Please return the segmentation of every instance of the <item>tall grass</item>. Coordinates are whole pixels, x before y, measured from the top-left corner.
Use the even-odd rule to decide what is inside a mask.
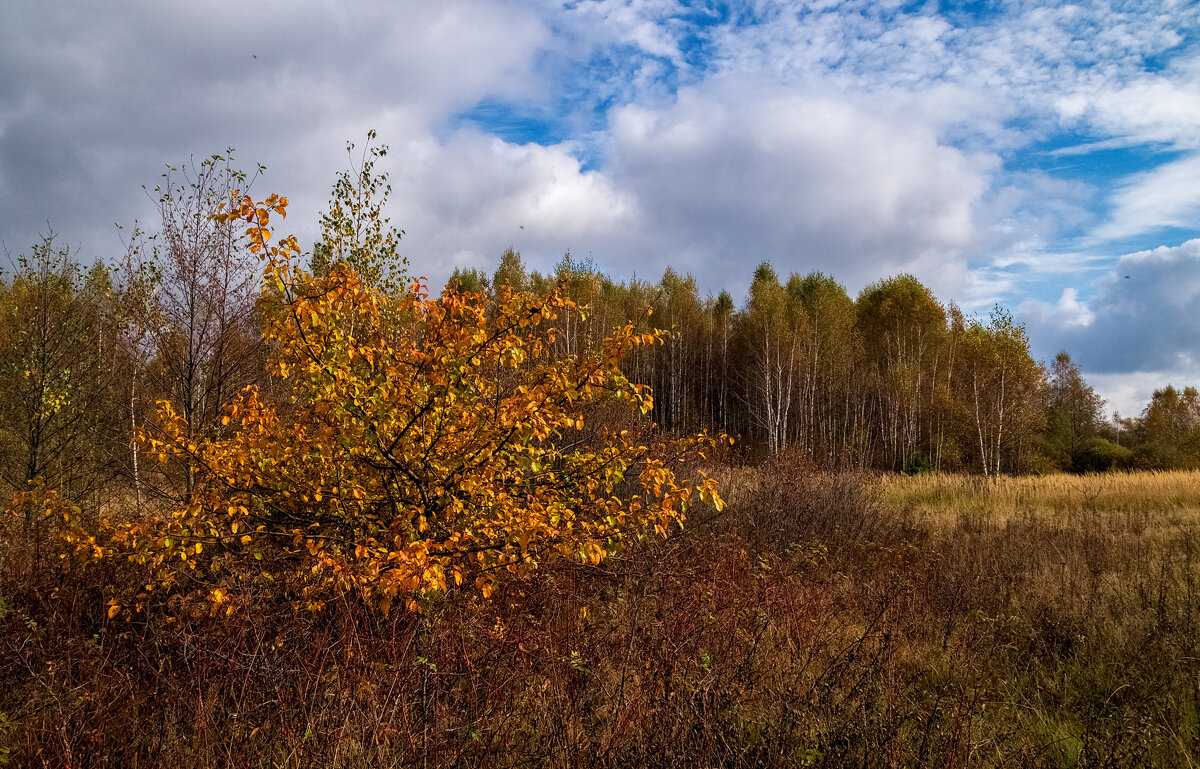
[[[547,766],[738,767],[767,766],[990,767],[1193,766],[1200,756],[1199,477],[1183,473],[1013,479],[985,482],[959,477],[877,478],[819,471],[786,457],[765,466],[725,470],[727,510],[664,542],[632,549],[598,567],[563,564],[507,585],[490,603],[455,596],[429,603],[423,616],[371,614],[349,601],[314,616],[268,605],[230,621],[122,624],[105,619],[99,574],[61,574],[30,584],[20,526],[6,528],[0,574],[0,754],[16,766]]]
[[[1111,514],[1144,513],[1157,519],[1165,517],[1174,520],[1200,516],[1200,471],[1144,471],[1079,475],[1061,474],[991,478],[976,476],[933,474],[911,476],[895,475],[883,476],[878,482],[881,498],[889,507],[912,512],[931,522],[965,514],[979,513],[991,525],[1002,525],[1012,516],[1040,515],[1055,521],[1069,522],[1062,514],[1077,511]]]

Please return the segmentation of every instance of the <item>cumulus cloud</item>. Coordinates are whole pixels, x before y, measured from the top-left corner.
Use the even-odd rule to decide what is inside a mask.
[[[1035,300],[1026,300],[1019,310],[1023,315],[1031,316],[1038,325],[1048,325],[1060,330],[1087,327],[1093,320],[1095,316],[1086,303],[1080,302],[1076,288],[1065,288],[1056,304],[1051,305]]]
[[[855,286],[901,270],[922,273],[949,290],[962,280],[963,253],[975,237],[974,206],[986,189],[994,158],[969,155],[939,143],[928,127],[891,116],[871,113],[839,97],[802,92],[758,93],[748,82],[737,78],[682,90],[676,103],[658,111],[631,106],[617,112],[612,133],[610,172],[616,184],[637,199],[642,239],[625,245],[638,263],[665,266],[667,261],[706,277],[712,285],[748,282],[753,263],[767,258],[782,272],[824,270]]]
[[[997,164],[992,156],[966,154],[944,145],[922,124],[873,113],[834,95],[751,93],[746,83],[722,81],[683,90],[674,104],[656,109],[631,105],[615,112],[603,169],[583,169],[570,142],[548,147],[511,144],[473,130],[408,145],[395,165],[394,204],[407,232],[404,247],[416,270],[439,282],[454,266],[491,265],[506,246],[517,246],[533,268],[548,269],[566,250],[591,255],[598,265],[620,279],[634,274],[655,280],[667,266],[694,273],[708,291],[729,288],[739,293],[748,285],[755,262],[769,259],[781,272],[826,270],[855,288],[886,275],[909,270],[950,296],[963,285],[967,252],[977,235],[975,209]]]
[[[357,0],[334,4],[259,3],[252,9],[229,0],[203,4],[170,4],[125,0],[99,5],[50,6],[31,0],[19,0],[6,9],[0,40],[0,238],[13,250],[25,249],[49,223],[69,242],[83,243],[85,252],[106,256],[118,245],[111,223],[144,219],[153,209],[139,186],[156,182],[165,162],[179,163],[236,146],[244,164],[264,163],[271,172],[266,184],[297,199],[300,218],[313,219],[337,170],[344,167],[343,141],[362,137],[371,126],[394,145],[427,139],[458,111],[487,96],[518,97],[537,89],[536,54],[549,32],[532,9],[492,0],[435,4],[411,1],[384,4]]]
[[[408,148],[394,174],[393,215],[401,217],[407,233],[401,250],[412,259],[412,271],[428,277],[434,286],[443,281],[455,267],[491,267],[508,246],[520,247],[534,268],[547,269],[565,250],[584,248],[606,240],[614,232],[631,228],[634,202],[603,173],[583,170],[569,143],[545,148],[535,144],[517,145],[471,130],[463,130],[442,141],[431,139]]]
[[[1183,370],[1175,369],[1121,374],[1087,374],[1087,382],[1106,398],[1106,409],[1109,413],[1123,418],[1140,416],[1149,402],[1154,392],[1163,388],[1169,384],[1179,389],[1189,386],[1200,386],[1200,376],[1196,370]]]
[[[985,189],[971,196],[973,235],[967,249],[933,249],[951,265],[943,287],[963,287],[973,304],[1019,300],[1022,290],[1067,267],[1091,267],[1102,239],[1155,232],[1188,221],[1194,210],[1190,166],[1185,162],[1124,180],[1111,192],[1009,164],[1030,146],[1067,129],[1082,137],[1081,155],[1103,147],[1155,146],[1188,149],[1200,134],[1196,90],[1198,58],[1186,49],[1186,33],[1200,25],[1200,12],[1192,3],[1172,2],[1150,8],[1108,3],[1012,4],[999,13],[980,16],[872,2],[820,3],[785,0],[728,6],[719,23],[699,29],[679,21],[691,12],[680,3],[648,0],[637,2],[588,2],[571,5],[572,13],[596,31],[587,36],[595,46],[646,39],[641,53],[677,66],[677,77],[696,93],[716,93],[720,79],[753,83],[783,100],[790,94],[832,96],[844,106],[928,131],[940,147],[969,156],[1004,157],[1005,166],[975,170]],[[705,215],[686,220],[685,227],[702,233],[710,222],[728,220],[729,205],[713,212],[724,184],[707,184],[716,196],[705,205],[691,205],[681,198],[705,196],[705,191],[657,195],[636,187],[639,201],[661,201],[647,222],[661,221],[692,208]],[[629,114],[669,115],[686,107],[689,91],[684,87],[677,105],[641,94],[629,105],[613,110],[611,146],[618,146]],[[703,72],[688,67],[685,49],[697,40],[711,55]],[[702,261],[710,251],[684,231],[675,234],[691,261]],[[732,155],[753,136],[749,120],[743,130],[730,130]],[[911,264],[905,238],[900,238],[896,257],[882,265]],[[759,187],[770,188],[777,166],[768,163]],[[721,121],[729,106],[720,95],[713,119]],[[1054,168],[1053,151],[1032,159]],[[770,217],[739,216],[737,222],[763,221]],[[707,167],[702,163],[689,177],[698,181]],[[1103,225],[1088,239],[1082,230]],[[861,182],[850,173],[847,187]]]
[[[676,0],[593,0],[520,4],[488,0],[258,4],[252,16],[231,0],[189,6],[134,0],[67,8],[17,0],[0,29],[0,73],[0,113],[0,240],[20,250],[49,222],[91,252],[106,255],[117,245],[109,222],[145,218],[151,207],[137,188],[155,181],[162,164],[237,146],[244,163],[264,162],[271,170],[261,186],[290,194],[295,209],[287,224],[309,243],[334,172],[346,166],[341,144],[374,127],[392,148],[393,219],[409,232],[402,246],[418,270],[437,282],[455,266],[492,263],[504,246],[515,245],[544,270],[566,249],[588,254],[616,276],[655,277],[668,263],[697,274],[706,288],[743,287],[753,262],[770,258],[782,271],[824,269],[854,287],[892,272],[912,271],[944,295],[983,305],[1019,297],[1034,283],[1093,263],[1099,251],[1057,241],[1095,225],[1098,189],[1012,163],[1023,149],[1065,127],[1100,143],[1156,142],[1187,150],[1197,134],[1197,57],[1185,50],[1200,13],[1193,4],[1015,4],[978,16],[895,3],[774,0],[697,9]],[[1163,168],[1130,178],[1115,192],[1105,235],[1151,231],[1194,217],[1195,170],[1184,155]],[[486,122],[464,129],[461,115],[484,101],[525,107],[563,122],[569,140],[550,146],[510,143],[487,134]],[[1146,61],[1171,54],[1161,68]]]
[[[1068,349],[1083,369],[1093,374],[1126,375],[1141,372],[1188,372],[1200,380],[1200,238],[1175,247],[1162,247],[1121,256],[1114,271],[1099,280],[1094,297],[1081,304],[1072,289],[1067,289],[1056,306],[1030,299],[1022,304],[1019,314],[1036,338],[1055,340],[1058,346]]]

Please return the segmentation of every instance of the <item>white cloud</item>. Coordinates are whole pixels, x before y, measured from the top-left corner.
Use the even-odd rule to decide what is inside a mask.
[[[1022,139],[1008,133],[1003,121],[1015,117],[1087,118],[1119,132],[1161,132],[1170,115],[1184,111],[1178,99],[1162,102],[1154,98],[1170,91],[1195,102],[1194,79],[1183,66],[1150,75],[1145,71],[1144,58],[1171,50],[1183,42],[1181,32],[1200,23],[1200,13],[1193,4],[1173,3],[1119,9],[1106,2],[1049,6],[1042,3],[1008,5],[1001,13],[963,21],[952,13],[940,17],[925,9],[900,14],[893,5],[874,3],[841,3],[821,9],[802,2],[767,2],[757,6],[769,24],[723,30],[716,36],[725,66],[736,71],[772,70],[783,83],[820,82],[874,98],[896,98],[931,108],[927,116],[945,126],[969,124],[971,132],[987,132],[993,140]],[[1139,108],[1123,91],[1139,91],[1149,111]],[[938,91],[957,95],[957,102],[928,97]]]
[[[1200,220],[1200,153],[1192,153],[1148,171],[1132,175],[1114,191],[1110,200],[1113,210],[1111,218],[1090,234],[1093,242],[1130,237],[1169,227],[1195,227]]]
[[[1064,289],[1057,303],[1052,305],[1033,299],[1028,299],[1018,307],[1018,314],[1039,326],[1052,326],[1060,330],[1086,327],[1092,322],[1095,316],[1085,303],[1079,302],[1077,289],[1068,287]]]
[[[614,44],[635,46],[648,55],[666,58],[678,64],[682,62],[682,56],[669,24],[670,19],[682,10],[681,5],[673,0],[584,0],[567,7],[567,18],[576,32],[590,39],[592,46]]]
[[[629,106],[616,112],[603,170],[582,171],[569,143],[551,147],[517,146],[469,130],[441,142],[429,140],[407,148],[395,170],[395,213],[408,231],[404,246],[416,269],[437,282],[455,266],[492,264],[507,245],[518,247],[533,267],[547,270],[565,250],[592,255],[601,267],[622,280],[632,274],[655,280],[668,265],[696,274],[705,290],[743,290],[757,261],[770,260],[780,272],[824,270],[855,288],[895,272],[911,271],[948,296],[965,282],[965,255],[977,236],[974,210],[996,165],[992,157],[967,155],[944,145],[923,125],[871,113],[832,95],[753,93],[745,82],[720,81],[683,90],[675,104],[659,109]]]
[[[952,289],[961,284],[965,252],[975,237],[974,207],[987,187],[995,160],[986,156],[969,156],[941,144],[927,126],[890,115],[874,114],[836,96],[799,92],[757,91],[746,79],[730,78],[683,90],[674,106],[655,110],[631,106],[617,111],[613,129],[609,170],[616,184],[636,197],[642,221],[641,243],[629,242],[630,257],[661,270],[668,262],[701,275],[711,285],[745,285],[754,262],[767,258],[782,272],[824,270],[855,286],[900,271],[912,271],[931,280],[938,288]]]
[[[1053,354],[1057,348],[1065,348],[1090,377],[1106,376],[1106,397],[1116,402],[1115,389],[1125,378],[1138,384],[1132,391],[1148,398],[1147,381],[1159,388],[1167,383],[1167,377],[1177,381],[1200,381],[1200,238],[1175,246],[1137,252],[1120,257],[1115,270],[1096,282],[1092,299],[1081,303],[1073,289],[1067,289],[1056,306],[1031,300],[1023,303],[1017,316],[1026,323],[1035,342],[1055,345],[1035,350],[1042,358]],[[1121,410],[1129,414],[1127,402]]]
[[[1115,268],[1089,286],[1094,296],[1082,302],[1075,288],[1066,288],[1055,305],[1027,298],[1020,306],[1016,316],[1027,324],[1037,357],[1049,360],[1060,348],[1068,351],[1093,386],[1108,402],[1108,408],[1125,416],[1138,416],[1155,390],[1174,383],[1177,387],[1200,384],[1200,238],[1174,247],[1164,247],[1128,254],[1119,259]]]
[[[199,5],[120,0],[102,5],[49,6],[32,0],[17,0],[0,26],[0,236],[12,251],[27,248],[49,221],[68,241],[84,244],[85,255],[111,256],[120,247],[110,223],[145,219],[152,211],[139,186],[155,184],[165,162],[179,163],[236,146],[242,164],[266,163],[271,173],[262,184],[295,198],[297,229],[307,233],[337,170],[345,166],[343,142],[361,139],[372,126],[395,148],[431,138],[452,115],[486,97],[517,97],[538,91],[537,54],[550,34],[532,8],[493,0],[469,0],[440,4],[420,2],[266,3],[250,8],[227,0]]]
[[[1114,374],[1097,374],[1087,373],[1086,378],[1089,384],[1106,399],[1106,409],[1109,414],[1117,414],[1123,418],[1140,416],[1156,390],[1159,390],[1170,384],[1178,388],[1200,384],[1200,378],[1195,370],[1163,370],[1142,372]]]
[[[402,220],[407,233],[401,251],[410,256],[412,272],[428,277],[432,286],[440,285],[455,267],[491,267],[508,245],[521,248],[532,266],[545,269],[567,249],[579,249],[604,240],[611,232],[628,226],[633,213],[629,195],[615,188],[609,179],[597,171],[583,171],[568,145],[549,147],[510,144],[474,131],[461,131],[444,143],[429,140],[419,148],[410,148],[403,166],[395,172],[392,215]]]
[[[1169,72],[1143,76],[1124,84],[1100,81],[1087,83],[1060,101],[1060,109],[1066,117],[1087,117],[1094,126],[1104,133],[1131,138],[1141,143],[1162,143],[1195,149],[1200,143],[1196,129],[1200,124],[1200,91],[1195,87],[1200,78],[1200,59],[1194,59],[1175,65]]]
[[[1147,72],[1146,58],[1184,49],[1200,17],[1196,4],[1168,1],[1153,6],[1010,4],[982,20],[877,2],[756,2],[730,6],[728,23],[699,27],[683,20],[700,12],[674,0],[596,0],[520,3],[485,0],[259,4],[251,15],[231,0],[188,6],[132,0],[69,7],[17,0],[0,31],[0,76],[0,106],[0,238],[20,250],[49,219],[67,238],[107,255],[113,219],[127,223],[149,209],[137,186],[154,182],[162,163],[236,146],[244,163],[265,162],[271,170],[261,187],[286,193],[296,202],[288,223],[309,243],[334,172],[346,165],[341,145],[375,127],[391,149],[395,222],[408,230],[403,249],[435,281],[455,265],[492,262],[505,246],[513,244],[544,269],[567,248],[592,255],[616,277],[655,277],[668,264],[697,273],[706,288],[743,287],[756,260],[771,259],[781,271],[823,269],[854,287],[900,270],[912,271],[940,292],[978,304],[1019,297],[1039,280],[1053,282],[1096,258],[1060,236],[1095,226],[1096,189],[1000,163],[1065,126],[1114,147],[1153,141],[1186,150],[1197,141],[1199,58],[1184,51],[1157,72]],[[1113,200],[1114,215],[1100,235],[1141,231],[1195,219],[1197,172],[1188,155],[1157,171],[1132,178]],[[518,146],[458,126],[454,116],[483,100],[509,100],[560,117],[576,134],[554,147]],[[693,65],[697,37],[713,56]],[[594,165],[580,166],[583,145]]]

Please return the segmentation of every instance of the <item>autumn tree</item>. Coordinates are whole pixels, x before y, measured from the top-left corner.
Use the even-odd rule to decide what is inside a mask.
[[[256,259],[241,245],[233,223],[213,218],[223,206],[229,206],[235,187],[244,187],[252,180],[232,166],[229,154],[212,156],[191,167],[169,167],[155,191],[160,219],[159,231],[147,235],[138,230],[130,240],[124,266],[130,344],[145,357],[145,371],[154,391],[146,398],[130,397],[130,422],[137,422],[140,401],[166,396],[185,421],[194,440],[215,427],[224,406],[245,385],[256,380],[261,369],[262,350],[254,316],[257,281]],[[184,496],[190,494],[196,481],[190,470],[182,479]]]
[[[0,293],[0,476],[11,500],[7,510],[21,517],[30,548],[28,585],[40,579],[46,544],[64,521],[56,515],[58,506],[95,516],[130,438],[115,408],[114,372],[119,357],[113,319],[108,269],[99,263],[85,272],[67,249],[56,246],[50,235],[27,256],[17,258],[17,272]]]
[[[748,399],[752,403],[759,433],[765,440],[769,452],[776,453],[784,448],[787,436],[787,427],[797,363],[796,336],[794,332],[795,314],[790,312],[786,293],[775,272],[765,261],[756,270],[750,287],[747,308],[742,324],[741,339],[751,364],[745,375]]]
[[[873,421],[879,433],[884,465],[899,470],[922,448],[928,449],[929,421],[934,392],[936,354],[947,328],[945,310],[928,289],[910,275],[902,275],[870,285],[861,292],[856,304],[859,327],[876,387]]]
[[[712,424],[723,433],[730,432],[730,379],[732,375],[730,341],[733,328],[735,307],[732,296],[723,289],[707,308],[712,337],[714,375],[710,378],[711,388],[708,398],[713,405],[713,413]]]
[[[1170,385],[1155,391],[1141,418],[1140,443],[1137,452],[1140,463],[1146,466],[1165,468],[1192,468],[1200,466],[1200,392],[1194,387],[1186,387],[1181,390]]]
[[[936,471],[959,468],[966,469],[961,463],[966,450],[974,441],[968,428],[970,408],[960,395],[959,380],[964,375],[961,363],[962,343],[966,336],[969,325],[962,311],[953,301],[946,306],[947,326],[942,345],[938,348],[931,393],[934,410],[929,445],[932,468]]]
[[[376,131],[370,130],[359,158],[354,157],[355,144],[347,141],[346,150],[350,168],[339,174],[333,188],[327,211],[321,215],[322,238],[314,249],[311,260],[313,274],[326,275],[336,264],[345,264],[367,284],[391,292],[404,291],[407,260],[397,252],[403,231],[391,225],[390,220],[382,214],[391,190],[387,173],[375,170],[377,163],[387,155],[388,145],[375,145]]]
[[[830,278],[817,272],[807,276],[791,275],[786,286],[787,315],[796,353],[793,415],[788,433],[791,441],[812,456],[828,456],[839,449],[835,447],[845,430],[834,425],[844,404],[840,394],[849,370],[857,358],[858,348],[855,338],[853,304],[842,287]]]
[[[497,290],[506,285],[510,290],[518,292],[525,290],[528,279],[525,268],[519,251],[517,251],[510,247],[502,254],[500,262],[491,279],[491,285]]]
[[[669,332],[662,346],[654,348],[658,360],[654,384],[656,396],[655,418],[657,423],[670,430],[682,431],[700,423],[698,406],[703,400],[703,395],[698,390],[703,381],[701,377],[704,338],[706,334],[706,319],[699,297],[695,279],[691,276],[682,276],[668,267],[659,282],[653,319],[653,324]]]
[[[1044,374],[1040,366],[1030,357],[1028,340],[1023,326],[1015,322],[1010,314],[996,307],[986,323],[975,321],[967,328],[963,341],[963,399],[968,404],[975,434],[978,466],[984,475],[1000,475],[1007,459],[1010,469],[1020,469],[1021,450],[1028,447],[1028,440],[1044,427]]]
[[[462,293],[488,293],[490,289],[490,279],[482,270],[474,268],[455,268],[447,282],[447,287]]]
[[[268,258],[262,298],[265,337],[273,349],[269,371],[286,386],[286,404],[272,404],[249,386],[223,411],[224,433],[199,437],[167,400],[160,404],[160,431],[142,431],[144,445],[164,462],[179,461],[195,469],[197,486],[189,504],[152,523],[119,526],[107,545],[147,568],[144,591],[113,603],[112,614],[180,590],[179,569],[187,569],[192,607],[218,611],[247,587],[241,567],[249,563],[275,587],[314,610],[335,596],[357,594],[385,611],[399,598],[415,609],[417,598],[471,584],[487,596],[499,572],[531,570],[549,558],[564,557],[598,564],[630,537],[662,536],[684,521],[689,505],[720,502],[712,478],[679,479],[671,464],[700,451],[709,441],[704,436],[660,445],[637,445],[627,433],[610,431],[593,441],[579,441],[586,405],[601,400],[624,402],[646,413],[653,406],[650,392],[624,376],[619,362],[633,348],[659,342],[659,334],[638,332],[630,322],[593,349],[566,358],[553,356],[562,312],[584,313],[558,291],[541,297],[502,287],[496,300],[452,289],[430,299],[419,284],[396,296],[368,284],[344,263],[317,277],[295,267],[299,250],[293,237],[270,244],[269,220],[286,212],[286,200],[273,197],[258,205],[244,198],[225,219],[248,222],[250,249]]]
[[[1066,351],[1060,351],[1051,365],[1048,395],[1046,436],[1049,449],[1060,465],[1066,468],[1074,468],[1079,464],[1080,454],[1086,442],[1097,435],[1102,422],[1104,401],[1084,379],[1078,367],[1074,364]]]
[[[86,273],[67,250],[58,247],[49,235],[28,256],[17,259],[18,270],[0,298],[0,438],[4,451],[3,477],[12,491],[24,491],[36,485],[78,500],[102,483],[114,467],[114,444],[121,442],[121,431],[112,419],[112,374],[116,341],[108,305],[111,286],[106,268],[99,264]]]

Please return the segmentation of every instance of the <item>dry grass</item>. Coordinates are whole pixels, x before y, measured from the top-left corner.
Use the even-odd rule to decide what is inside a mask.
[[[882,500],[891,507],[914,509],[940,514],[981,510],[1001,517],[1013,511],[1034,511],[1053,512],[1079,508],[1101,511],[1123,511],[1132,507],[1165,510],[1185,509],[1200,510],[1200,471],[1141,471],[1082,475],[1060,474],[991,478],[951,474],[887,475],[879,479]]]
[[[655,547],[631,551],[599,568],[563,565],[507,586],[487,605],[455,597],[431,604],[426,616],[381,618],[348,604],[313,617],[267,606],[234,622],[209,620],[130,627],[104,621],[98,575],[60,575],[34,587],[23,579],[20,531],[0,544],[0,730],[0,756],[19,766],[309,766],[886,767],[1187,767],[1200,760],[1200,478],[1186,473],[980,480],[959,477],[877,478],[817,471],[785,457],[764,467],[725,470],[728,512]]]

